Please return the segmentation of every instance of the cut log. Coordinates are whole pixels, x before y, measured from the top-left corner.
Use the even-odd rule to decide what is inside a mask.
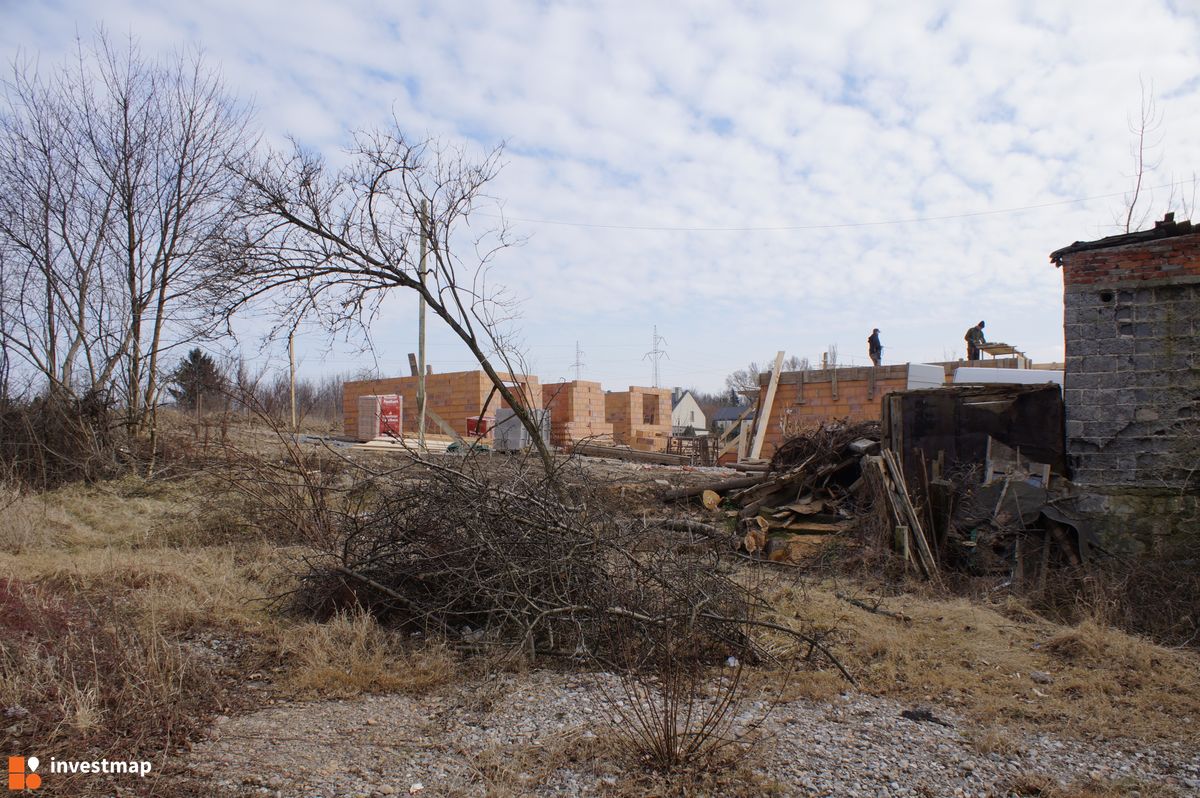
[[[667,502],[694,497],[701,496],[706,492],[713,492],[721,494],[734,490],[752,487],[764,481],[765,477],[757,474],[741,477],[735,477],[703,485],[669,490],[663,493],[662,499]]]

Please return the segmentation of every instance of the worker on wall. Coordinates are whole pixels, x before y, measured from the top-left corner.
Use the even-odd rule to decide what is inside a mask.
[[[982,320],[975,326],[970,328],[965,335],[965,340],[967,344],[968,360],[971,361],[980,360],[981,346],[986,344],[983,329],[986,323]]]
[[[868,339],[869,351],[869,355],[873,365],[877,367],[881,365],[882,351],[882,347],[879,335],[879,329],[875,328]]]

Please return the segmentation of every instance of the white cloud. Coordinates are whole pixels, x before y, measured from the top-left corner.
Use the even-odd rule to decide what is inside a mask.
[[[9,57],[20,47],[37,49],[50,65],[97,24],[136,35],[151,50],[201,43],[235,90],[254,100],[269,141],[290,133],[326,151],[345,144],[348,130],[385,124],[393,111],[411,134],[468,139],[480,152],[508,140],[508,165],[493,190],[512,217],[623,226],[708,227],[818,226],[957,215],[1121,192],[1130,182],[1128,114],[1138,111],[1140,80],[1153,82],[1164,115],[1162,163],[1151,183],[1192,176],[1200,160],[1198,19],[1164,3],[937,3],[741,4],[450,2],[424,4],[218,1],[186,6],[157,0],[77,1],[9,8],[0,46]],[[544,377],[566,376],[576,337],[593,355],[595,375],[618,386],[647,380],[650,326],[659,323],[673,357],[662,365],[667,378],[717,388],[722,374],[782,347],[816,359],[831,342],[861,362],[866,331],[881,327],[889,359],[933,360],[962,347],[962,330],[984,315],[991,330],[1044,360],[1061,357],[1061,278],[1045,255],[1070,241],[1110,234],[1118,198],[1004,214],[907,224],[754,232],[660,232],[516,223],[531,239],[499,260],[494,276],[522,297],[526,336]],[[402,338],[409,321],[404,301],[396,301],[380,329]],[[1157,191],[1152,211],[1160,217],[1168,192]],[[448,341],[445,362],[462,361]]]

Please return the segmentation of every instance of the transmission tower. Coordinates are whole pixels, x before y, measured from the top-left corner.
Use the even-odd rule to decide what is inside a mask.
[[[668,342],[657,333],[657,326],[655,325],[653,329],[653,342],[652,349],[644,355],[644,360],[648,359],[652,362],[653,387],[659,387],[660,379],[660,372],[659,367],[660,359],[665,356],[669,359],[669,355],[660,347]]]
[[[573,366],[575,373],[575,377],[576,381],[581,380],[581,372],[584,365],[585,365],[582,359],[583,353],[580,348],[578,339],[575,343],[575,359]]]

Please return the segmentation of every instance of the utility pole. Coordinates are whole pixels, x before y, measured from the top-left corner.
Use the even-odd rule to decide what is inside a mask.
[[[294,345],[295,327],[294,325],[289,332],[288,342],[289,364],[289,387],[291,430],[294,434],[298,432],[296,401],[296,370]]]
[[[575,373],[575,378],[578,382],[581,378],[581,371],[584,364],[582,360],[582,356],[583,354],[580,348],[578,339],[575,343],[575,360],[573,366]]]
[[[426,376],[426,349],[425,330],[426,300],[422,292],[419,301],[418,366],[417,394],[418,414],[418,450],[425,452]],[[423,290],[426,282],[427,225],[428,205],[424,198],[421,202],[419,217],[420,231],[420,246],[419,277]]]
[[[659,387],[660,380],[659,361],[664,356],[669,357],[665,350],[661,349],[661,345],[666,344],[666,340],[657,334],[657,326],[655,325],[653,329],[653,340],[652,349],[644,355],[643,359],[650,359],[652,364],[653,387]]]

